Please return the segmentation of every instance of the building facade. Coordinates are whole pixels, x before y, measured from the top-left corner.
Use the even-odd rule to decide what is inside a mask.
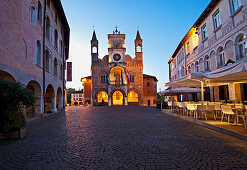
[[[112,34],[108,34],[108,42],[109,46],[108,51],[108,55],[106,55],[101,59],[99,58],[98,53],[98,41],[94,30],[91,42],[91,54],[92,58],[91,73],[92,73],[91,80],[91,101],[94,105],[98,105],[103,104],[111,106],[112,105],[139,105],[141,106],[146,105],[153,106],[156,104],[157,92],[157,81],[156,77],[143,74],[143,57],[142,44],[143,40],[141,38],[139,31],[137,31],[135,42],[135,58],[132,58],[130,55],[126,54],[125,41],[125,34],[121,34],[117,29]],[[150,83],[148,87],[146,87],[146,83]]]
[[[0,7],[1,13],[0,17],[1,25],[0,23],[1,30],[0,35],[1,39],[0,44],[0,79],[15,82],[19,82],[25,85],[28,89],[32,90],[38,99],[32,107],[27,109],[27,116],[37,116],[46,112],[52,112],[63,109],[64,101],[64,85],[65,87],[64,74],[65,62],[68,58],[69,48],[69,35],[70,29],[60,1],[61,0],[47,0],[45,5],[45,0],[33,0],[23,1],[9,0],[7,1],[2,1]],[[45,76],[43,76],[43,67],[45,70]]]
[[[80,106],[84,104],[84,96],[83,91],[74,91],[76,92],[72,92],[71,97],[71,105],[74,106],[78,106],[79,105]]]
[[[212,0],[186,35],[184,36],[168,63],[169,65],[169,83],[172,87],[173,82],[178,82],[191,73],[209,73],[220,69],[224,70],[230,64],[239,62],[246,59],[247,55],[247,45],[246,41],[247,27],[247,0]],[[235,101],[247,100],[247,80],[240,82],[223,83],[213,86],[206,86],[204,99],[208,101],[229,100]],[[201,100],[201,94],[197,92],[197,95],[187,94],[178,96],[178,100]]]

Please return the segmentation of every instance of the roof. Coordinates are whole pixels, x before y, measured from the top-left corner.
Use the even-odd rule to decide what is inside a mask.
[[[78,94],[83,93],[83,90],[79,90],[81,91],[77,91],[71,92],[74,94]]]
[[[94,30],[92,38],[92,41],[97,41],[97,39],[96,35],[95,30]]]
[[[169,60],[168,64],[170,64],[180,50],[183,45],[184,45],[185,41],[187,41],[191,32],[192,32],[192,29],[195,28],[199,27],[205,19],[210,13],[214,8],[221,0],[211,0],[210,2],[203,12],[196,21],[191,28],[183,38],[177,47],[170,60]]]
[[[136,40],[141,40],[141,36],[140,35],[139,30],[137,31]]]
[[[143,74],[143,78],[152,78],[156,81],[158,81],[156,77],[151,75]]]
[[[63,32],[65,47],[65,56],[67,60],[69,57],[69,50],[70,34],[70,29],[66,16],[64,11],[60,0],[53,0],[53,2],[60,18],[63,26]]]

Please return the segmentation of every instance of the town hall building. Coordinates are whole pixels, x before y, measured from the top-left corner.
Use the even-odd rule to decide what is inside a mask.
[[[90,78],[91,86],[88,90],[84,86],[84,92],[91,91],[91,101],[93,105],[128,105],[151,106],[155,106],[157,98],[157,78],[154,76],[143,74],[143,57],[142,44],[143,42],[138,29],[135,41],[135,56],[133,59],[130,55],[126,54],[125,41],[125,34],[122,34],[116,29],[112,34],[108,34],[108,41],[109,45],[108,50],[108,55],[106,55],[101,59],[99,58],[98,51],[98,41],[94,30],[91,42],[91,61],[92,59],[91,68],[91,77],[84,78],[81,80],[88,81],[84,79]]]

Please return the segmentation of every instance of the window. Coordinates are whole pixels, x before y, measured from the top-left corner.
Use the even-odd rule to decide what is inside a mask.
[[[147,95],[150,96],[151,95],[150,91],[147,91]]]
[[[32,6],[31,9],[31,15],[30,13],[31,17],[31,22],[35,28],[36,24],[36,11],[34,6]]]
[[[48,16],[46,18],[46,36],[49,41],[50,39],[50,20]]]
[[[218,66],[221,66],[225,64],[225,57],[223,49],[223,47],[220,47],[218,51]]]
[[[58,21],[57,17],[57,13],[55,11],[55,22],[57,25],[57,19]]]
[[[142,52],[141,47],[142,46],[137,46],[137,52]]]
[[[106,81],[106,76],[105,75],[101,75],[101,83],[105,83]]]
[[[186,47],[186,54],[187,56],[190,52],[189,42],[187,42]]]
[[[178,69],[178,78],[180,78],[180,71]]]
[[[53,75],[56,76],[57,76],[57,67],[58,63],[57,65],[57,59],[55,57],[54,62],[54,70]]]
[[[60,65],[60,78],[62,81],[63,77],[63,67],[61,63]]]
[[[134,82],[134,75],[130,75],[130,82]]]
[[[196,72],[199,72],[199,62],[197,60],[195,64]]]
[[[204,61],[205,63],[205,67],[204,65],[205,71],[209,71],[210,69],[210,63],[209,56],[206,56]]]
[[[35,59],[36,62],[34,63],[40,66],[42,66],[42,50],[40,41],[38,40],[36,44],[36,61]]]
[[[239,59],[243,58],[247,56],[247,45],[245,37],[245,35],[242,35],[239,40],[238,43],[238,45],[239,55],[237,55],[237,59]]]
[[[49,51],[46,50],[45,57],[45,71],[49,72],[49,63],[50,55]]]
[[[93,46],[92,51],[92,53],[95,53],[93,54],[97,53],[97,47],[95,46]]]
[[[50,7],[50,0],[47,0],[47,5],[49,9]]]
[[[218,10],[213,16],[214,21],[214,25],[215,29],[219,28],[221,26],[220,13]]]
[[[202,40],[205,40],[207,37],[207,29],[206,24],[201,28],[202,36]]]
[[[185,76],[185,71],[184,66],[182,66],[181,71],[181,75],[182,77]]]
[[[63,44],[61,39],[60,42],[60,52],[62,56],[63,48]]]
[[[55,48],[58,48],[58,33],[56,29],[54,32],[54,38],[55,36],[54,42]]]
[[[148,81],[147,83],[147,87],[150,87],[150,83]]]
[[[241,5],[241,0],[229,0],[231,1],[232,11],[233,13],[238,10],[241,6],[242,4]]]
[[[191,67],[189,65],[188,70],[189,74],[191,74]]]
[[[39,0],[38,3],[38,13],[37,18],[38,16],[38,20],[42,25],[42,6]]]

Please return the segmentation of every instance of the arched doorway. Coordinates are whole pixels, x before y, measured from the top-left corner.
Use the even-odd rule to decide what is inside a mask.
[[[108,102],[108,94],[104,91],[100,91],[97,96],[97,102],[100,103],[104,101],[104,102]]]
[[[55,94],[53,86],[51,84],[49,85],[48,85],[46,90],[45,97],[45,106],[44,104],[45,108],[45,112],[47,113],[50,113],[54,111],[56,111],[55,100]]]
[[[122,92],[118,90],[114,92],[112,96],[112,101],[113,105],[123,105],[124,103],[124,96]]]
[[[16,82],[15,78],[10,74],[4,71],[0,70],[0,80],[3,80],[11,82]]]
[[[129,92],[128,95],[128,104],[131,105],[137,105],[139,101],[139,97],[137,92],[133,90]]]
[[[42,112],[41,109],[41,88],[40,84],[36,81],[32,80],[33,81],[29,81],[26,87],[28,89],[32,91],[34,95],[37,99],[36,100],[33,104],[33,105],[26,109],[26,113],[27,117],[32,117],[36,116]]]
[[[57,110],[62,110],[63,108],[63,102],[62,91],[60,87],[59,87],[57,91],[56,100],[56,106]]]

